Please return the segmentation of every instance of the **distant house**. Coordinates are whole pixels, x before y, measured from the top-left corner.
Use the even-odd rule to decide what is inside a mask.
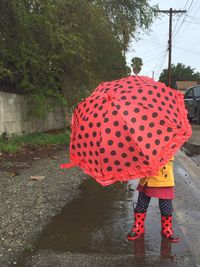
[[[200,84],[200,81],[176,81],[176,89],[182,91],[180,92],[185,93],[185,90],[190,87]]]

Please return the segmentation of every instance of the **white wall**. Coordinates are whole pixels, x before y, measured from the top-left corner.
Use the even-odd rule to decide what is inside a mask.
[[[0,136],[5,130],[9,134],[19,134],[26,133],[41,132],[56,129],[60,129],[66,127],[66,121],[64,112],[61,107],[57,107],[55,111],[49,113],[45,119],[41,119],[31,118],[27,115],[29,111],[26,98],[25,96],[11,93],[4,92],[0,92]]]

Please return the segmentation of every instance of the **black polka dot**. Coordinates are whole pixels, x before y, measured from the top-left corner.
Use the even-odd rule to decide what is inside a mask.
[[[113,140],[109,140],[108,143],[108,145],[112,145],[113,144]]]
[[[116,151],[114,150],[112,150],[111,153],[112,156],[115,156],[116,155]]]
[[[131,141],[131,137],[129,136],[127,136],[125,137],[126,141],[130,142]]]
[[[120,142],[119,144],[118,142],[118,147],[122,148],[123,146],[124,148],[124,144]]]
[[[150,124],[149,122],[149,127],[152,128],[156,125],[152,122]]]
[[[156,139],[155,142],[156,145],[159,145],[160,144],[160,140],[158,139]]]
[[[144,146],[148,149],[150,148],[150,144],[148,143]]]
[[[120,137],[121,136],[121,132],[119,131],[118,131],[115,133],[116,137]]]
[[[156,155],[157,154],[157,150],[154,149],[152,152],[153,155]]]
[[[167,130],[168,132],[172,132],[172,128],[170,127],[168,127]]]
[[[150,89],[148,92],[149,95],[152,95],[153,93],[152,89],[151,91]]]
[[[139,113],[140,111],[140,109],[139,108],[135,108],[134,111],[135,113]]]
[[[164,141],[168,141],[169,139],[168,135],[167,137],[166,135],[164,138]]]
[[[106,128],[105,131],[107,134],[111,133],[111,129],[110,128]]]
[[[112,115],[116,116],[118,113],[116,110],[112,112]]]
[[[161,135],[162,134],[162,130],[158,129],[157,132],[158,135]]]
[[[137,98],[137,96],[132,96],[131,98],[134,100],[138,99]]]
[[[104,153],[105,151],[105,149],[104,148],[100,148],[100,153]]]
[[[90,142],[90,146],[92,146],[93,148],[94,144],[91,140]]]
[[[143,115],[142,118],[142,120],[146,121],[148,119],[146,115]]]
[[[152,137],[152,133],[150,131],[147,135],[148,138],[151,138]]]
[[[152,112],[152,117],[155,118],[158,116],[158,113],[154,112],[153,114]]]
[[[135,123],[136,122],[136,118],[134,117],[132,117],[131,120],[131,122]]]

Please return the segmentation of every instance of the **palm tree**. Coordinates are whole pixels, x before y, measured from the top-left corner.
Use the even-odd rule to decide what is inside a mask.
[[[139,72],[140,72],[143,65],[142,59],[138,57],[133,57],[131,61],[132,62],[131,66],[135,75],[139,74]]]

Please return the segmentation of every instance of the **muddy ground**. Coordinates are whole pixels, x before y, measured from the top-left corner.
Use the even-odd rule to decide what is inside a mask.
[[[48,158],[55,159],[56,155],[60,152],[66,152],[67,154],[67,150],[65,145],[42,145],[38,146],[24,145],[18,152],[14,153],[5,153],[1,152],[0,155],[0,171],[13,172],[20,172],[20,170],[30,168],[30,167],[33,163],[42,159]]]
[[[55,215],[59,212],[64,205],[79,194],[79,186],[83,179],[80,173],[73,169],[67,170],[61,170],[59,167],[60,164],[67,161],[67,157],[66,148],[59,146],[45,146],[34,149],[30,147],[26,147],[22,152],[15,154],[7,154],[1,155],[0,164],[1,162],[0,173],[0,216],[1,220],[0,235],[0,266],[5,267],[15,262],[17,255],[25,250],[30,250],[32,241],[36,238],[43,228],[51,219]],[[43,178],[40,180],[30,180],[31,176],[38,176]]]

